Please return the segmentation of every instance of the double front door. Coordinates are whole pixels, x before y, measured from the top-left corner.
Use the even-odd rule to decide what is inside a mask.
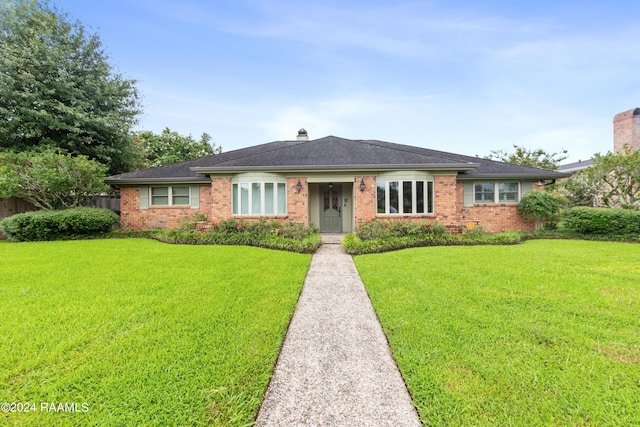
[[[331,232],[338,233],[342,232],[342,219],[341,196],[341,185],[329,184],[320,187],[320,208],[321,232]]]

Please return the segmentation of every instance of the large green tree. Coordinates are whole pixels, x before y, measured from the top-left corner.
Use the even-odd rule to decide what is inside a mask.
[[[0,0],[0,147],[17,151],[33,150],[39,147],[55,147],[74,155],[85,155],[108,166],[110,174],[124,172],[134,168],[139,158],[129,133],[140,111],[140,103],[135,80],[125,78],[114,70],[97,34],[88,32],[80,22],[71,20],[67,14],[60,11],[46,0]]]
[[[549,153],[542,149],[531,149],[513,144],[515,151],[511,153],[501,150],[492,150],[489,155],[485,156],[486,159],[495,160],[507,163],[516,164],[524,166],[541,168],[542,169],[553,170],[557,169],[559,163],[568,158],[566,149],[556,153]]]
[[[208,133],[203,133],[199,140],[195,140],[191,135],[184,136],[165,127],[161,134],[155,134],[150,131],[143,131],[134,134],[134,141],[143,154],[144,160],[146,166],[158,166],[197,158],[222,152],[222,147],[217,147],[211,143],[211,137]]]

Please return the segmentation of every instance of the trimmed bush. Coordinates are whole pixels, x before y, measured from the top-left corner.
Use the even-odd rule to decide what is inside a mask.
[[[353,255],[379,253],[409,248],[432,246],[451,246],[496,245],[510,245],[517,244],[522,242],[522,237],[520,233],[514,232],[505,233],[490,235],[481,235],[477,234],[471,235],[437,234],[432,235],[410,236],[371,239],[369,240],[362,240],[357,234],[348,234],[342,241],[342,245],[346,253]]]
[[[77,238],[107,232],[120,221],[119,216],[109,209],[82,207],[58,211],[37,211],[14,215],[0,221],[0,229],[11,241],[44,241]]]
[[[438,222],[432,223],[394,220],[380,220],[375,219],[358,223],[356,235],[363,241],[379,239],[384,239],[402,237],[437,236],[446,234],[446,227]]]
[[[284,223],[274,220],[269,221],[262,217],[259,221],[239,221],[235,219],[224,219],[214,224],[204,232],[198,231],[195,226],[192,219],[186,218],[180,226],[170,231],[156,232],[150,237],[167,243],[201,245],[213,244],[220,245],[244,245],[283,250],[302,253],[313,253],[322,243],[318,230],[315,226],[306,227],[302,224],[296,223]]]
[[[640,235],[640,211],[620,209],[604,208],[577,207],[565,210],[562,214],[564,228],[575,233],[587,235],[591,234],[600,236],[615,237],[625,236],[626,237],[634,237]]]

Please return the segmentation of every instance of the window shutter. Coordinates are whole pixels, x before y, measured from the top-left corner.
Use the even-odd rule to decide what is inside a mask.
[[[144,210],[148,209],[149,205],[149,187],[147,186],[140,186],[139,189],[139,198],[140,210]]]
[[[198,209],[200,206],[200,201],[199,192],[200,186],[198,185],[192,185],[190,191],[190,207],[193,209]]]
[[[473,182],[464,182],[464,206],[467,207],[473,207],[474,205],[474,186]]]
[[[532,191],[532,183],[530,182],[522,182],[521,185],[521,196],[523,196],[528,193]]]

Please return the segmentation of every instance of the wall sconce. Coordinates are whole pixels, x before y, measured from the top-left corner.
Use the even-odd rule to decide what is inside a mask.
[[[361,179],[360,186],[360,191],[363,192],[364,192],[365,188],[365,183],[363,179]]]
[[[331,191],[333,187],[333,183],[329,183],[329,188]]]
[[[542,186],[543,184],[542,180],[538,180],[537,184],[538,186]]]
[[[296,185],[296,189],[299,194],[302,188],[302,184],[301,183],[299,179]]]

